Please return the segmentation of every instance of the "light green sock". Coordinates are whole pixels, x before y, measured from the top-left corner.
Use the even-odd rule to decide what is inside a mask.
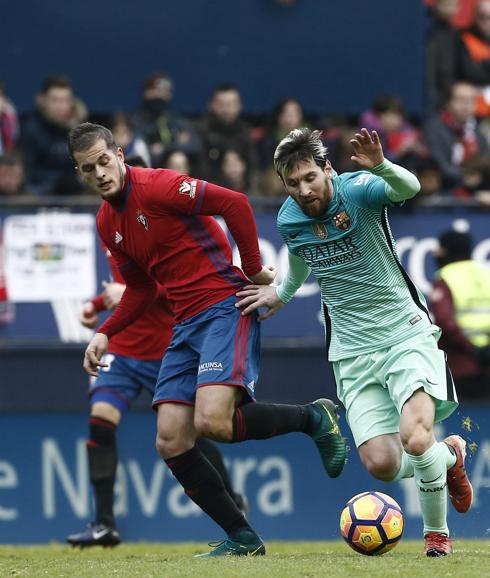
[[[395,477],[392,481],[395,482],[405,478],[409,478],[414,476],[414,467],[410,458],[406,452],[402,452],[400,468]]]
[[[421,456],[407,455],[413,465],[415,480],[418,490],[424,525],[424,535],[430,532],[438,532],[449,535],[449,530],[447,524],[447,490],[446,473],[453,461],[453,456],[445,443],[435,443]]]

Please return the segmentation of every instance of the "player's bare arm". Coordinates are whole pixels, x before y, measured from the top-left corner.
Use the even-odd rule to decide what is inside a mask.
[[[102,357],[107,350],[109,341],[106,335],[102,333],[96,333],[88,345],[85,352],[83,366],[86,372],[90,375],[96,377],[98,376],[98,368],[109,366],[101,361]]]
[[[275,287],[271,286],[257,285],[247,285],[236,294],[241,300],[237,302],[236,306],[242,310],[242,315],[247,315],[261,307],[265,307],[266,311],[259,315],[259,320],[264,320],[270,317],[279,311],[285,305],[278,296]]]
[[[384,161],[384,156],[379,136],[375,130],[369,132],[366,128],[362,128],[360,133],[356,133],[354,138],[350,140],[350,142],[354,150],[354,155],[351,156],[351,160],[355,161],[362,169],[370,170],[379,165]]]

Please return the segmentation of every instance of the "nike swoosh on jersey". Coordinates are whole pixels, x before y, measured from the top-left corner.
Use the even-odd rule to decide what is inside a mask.
[[[442,476],[438,476],[432,480],[428,481],[424,481],[422,478],[421,481],[420,479],[421,483],[427,484],[432,483],[438,480]]]

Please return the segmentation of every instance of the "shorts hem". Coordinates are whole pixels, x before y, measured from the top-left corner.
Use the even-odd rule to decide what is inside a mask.
[[[108,403],[120,410],[125,411],[131,409],[132,400],[109,387],[103,386],[90,389],[88,394],[89,402],[91,406],[96,403],[103,402]],[[94,399],[94,397],[100,397],[100,399]]]
[[[171,403],[183,404],[185,405],[194,406],[195,404],[196,403],[192,402],[186,400],[162,399],[163,400],[158,400],[152,403],[152,409],[156,411],[157,406],[162,404]]]
[[[211,382],[197,385],[196,390],[203,387],[212,386],[219,386],[234,387],[243,389],[244,393],[249,401],[256,403],[255,396],[250,393],[245,385],[236,383],[224,382]],[[244,398],[243,403],[248,403]]]
[[[379,431],[377,432],[373,435],[366,435],[362,436],[359,440],[355,439],[354,440],[357,448],[358,448],[364,443],[376,437],[378,437],[384,435],[388,435],[399,434],[399,429],[394,430],[390,429],[389,431]]]

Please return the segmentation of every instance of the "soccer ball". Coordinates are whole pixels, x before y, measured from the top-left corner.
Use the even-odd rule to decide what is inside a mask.
[[[402,511],[398,503],[392,497],[380,492],[372,491],[358,494],[349,500],[341,513],[340,522],[340,528],[341,534],[349,546],[359,553],[370,556],[383,554],[394,548],[402,536],[404,528],[404,519]]]

